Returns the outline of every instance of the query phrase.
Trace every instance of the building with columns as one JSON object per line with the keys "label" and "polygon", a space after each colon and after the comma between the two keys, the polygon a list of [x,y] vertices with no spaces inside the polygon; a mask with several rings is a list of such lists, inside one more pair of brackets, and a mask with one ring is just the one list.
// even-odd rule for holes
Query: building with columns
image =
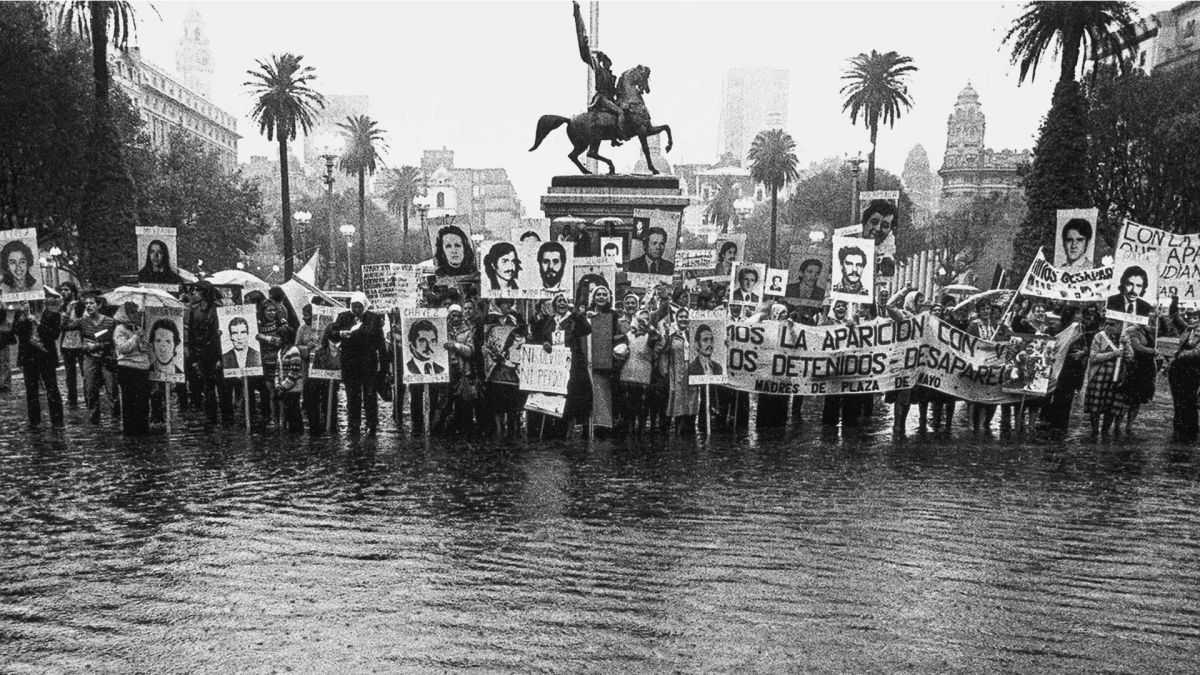
{"label": "building with columns", "polygon": [[946,148],[942,166],[938,173],[942,181],[941,198],[944,202],[967,201],[978,195],[1001,194],[1022,190],[1019,168],[1033,162],[1030,150],[993,150],[985,146],[986,119],[977,91],[968,83],[958,96],[952,112],[948,117]]}

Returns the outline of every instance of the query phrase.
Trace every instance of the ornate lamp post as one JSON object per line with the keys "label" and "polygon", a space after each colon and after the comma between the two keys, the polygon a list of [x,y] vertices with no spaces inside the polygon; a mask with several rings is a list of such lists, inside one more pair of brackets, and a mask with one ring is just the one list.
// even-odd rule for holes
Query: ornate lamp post
{"label": "ornate lamp post", "polygon": [[333,224],[332,211],[332,190],[334,182],[334,165],[337,155],[328,150],[320,156],[325,161],[325,172],[322,179],[326,189],[326,207],[327,225],[329,233],[328,248],[330,267],[329,280],[335,279],[336,271],[336,231]]}
{"label": "ornate lamp post", "polygon": [[864,161],[861,155],[861,151],[857,151],[855,158],[847,158],[847,163],[851,166],[852,180],[851,207],[850,212],[851,216],[848,224],[857,224],[859,220],[858,202],[859,184],[859,178],[861,165]]}
{"label": "ornate lamp post", "polygon": [[346,290],[353,290],[353,276],[351,268],[351,249],[356,231],[356,226],[349,224],[343,224],[339,229],[340,233],[346,238]]}

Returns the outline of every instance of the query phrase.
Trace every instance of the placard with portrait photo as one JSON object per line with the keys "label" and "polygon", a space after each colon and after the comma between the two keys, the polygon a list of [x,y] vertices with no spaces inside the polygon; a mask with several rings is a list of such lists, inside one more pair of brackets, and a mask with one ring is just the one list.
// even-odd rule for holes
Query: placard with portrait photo
{"label": "placard with portrait photo", "polygon": [[870,303],[873,299],[875,258],[874,241],[863,237],[852,237],[834,236],[832,241],[833,253],[831,297],[834,301],[843,301],[851,303]]}
{"label": "placard with portrait photo", "polygon": [[176,227],[135,227],[139,266],[137,274],[138,285],[173,292],[178,291],[183,281],[177,266],[177,244]]}
{"label": "placard with portrait photo", "polygon": [[687,358],[688,385],[726,384],[728,378],[727,365],[726,331],[727,317],[723,312],[711,310],[694,310],[690,312],[688,329],[689,339]]}
{"label": "placard with portrait photo", "polygon": [[1099,210],[1093,207],[1084,209],[1060,209],[1056,211],[1056,231],[1053,264],[1064,271],[1079,272],[1093,269],[1095,265],[1096,224]]}
{"label": "placard with portrait photo", "polygon": [[751,314],[763,301],[763,286],[766,275],[766,266],[760,263],[738,262],[733,264],[733,269],[729,278],[728,301],[731,307],[737,306],[741,308],[743,317],[746,313],[746,308],[751,308]]}
{"label": "placard with portrait photo", "polygon": [[861,191],[859,197],[861,236],[875,241],[875,288],[885,287],[894,291],[896,271],[896,245],[895,232],[899,217],[899,191]]}
{"label": "placard with portrait photo", "polygon": [[149,381],[180,383],[185,382],[184,345],[185,336],[184,307],[147,306],[143,314],[144,322],[144,334],[149,344],[151,366],[149,372]]}
{"label": "placard with portrait photo", "polygon": [[227,379],[263,375],[260,346],[257,339],[258,331],[257,305],[247,304],[245,305],[222,306],[217,308],[218,321],[221,333],[220,344],[223,376]]}
{"label": "placard with portrait photo", "polygon": [[469,221],[465,219],[460,221],[448,218],[427,219],[426,228],[430,242],[435,268],[434,273],[440,283],[452,282],[477,274],[476,259]]}
{"label": "placard with portrait photo", "polygon": [[745,233],[719,235],[712,246],[711,273],[708,277],[701,277],[724,282],[730,277],[734,263],[743,261],[746,242],[746,234]]}
{"label": "placard with portrait photo", "polygon": [[550,231],[551,229],[549,220],[537,218],[535,219],[525,219],[519,224],[510,227],[510,236],[509,241],[516,243],[519,242],[534,242],[539,244],[543,242],[551,240]]}
{"label": "placard with portrait photo", "polygon": [[[322,338],[317,348],[309,357],[308,371],[307,376],[315,380],[341,380],[340,353],[339,344]],[[338,315],[344,310],[337,307],[312,304],[313,320],[312,327],[318,335],[324,336],[328,328],[335,322]]]}
{"label": "placard with portrait photo", "polygon": [[598,291],[602,295],[599,299],[606,305],[611,308],[614,302],[616,285],[616,264],[612,261],[603,257],[586,257],[573,260],[574,290],[574,306],[586,310],[591,309],[596,300]]}
{"label": "placard with portrait photo", "polygon": [[1158,292],[1160,251],[1155,247],[1117,247],[1106,305],[1105,317],[1142,325],[1149,325],[1149,316],[1154,307]]}
{"label": "placard with portrait photo", "polygon": [[0,302],[8,302],[40,300],[45,296],[44,287],[40,278],[37,235],[35,228],[19,228],[21,229],[0,230],[0,263],[3,267],[0,276]]}
{"label": "placard with portrait photo", "polygon": [[404,360],[402,377],[405,384],[432,384],[449,382],[449,357],[445,347],[448,335],[447,328],[448,309],[442,308],[403,308],[401,312],[401,325],[404,342],[401,353]]}
{"label": "placard with portrait photo", "polygon": [[504,241],[485,241],[480,246],[480,295],[484,298],[533,299],[549,299],[560,293],[570,293],[573,289],[573,253],[569,245],[555,241],[515,243]]}
{"label": "placard with portrait photo", "polygon": [[678,239],[680,214],[656,209],[634,209],[635,236],[630,241],[629,259],[624,267],[631,287],[647,289],[652,288],[662,283],[671,283],[675,270],[674,262]]}
{"label": "placard with portrait photo", "polygon": [[767,268],[764,280],[763,289],[763,295],[767,297],[781,297],[785,296],[789,278],[789,270],[780,268]]}
{"label": "placard with portrait photo", "polygon": [[600,239],[600,245],[601,257],[612,260],[619,266],[623,266],[625,262],[625,238],[620,236],[602,236]]}

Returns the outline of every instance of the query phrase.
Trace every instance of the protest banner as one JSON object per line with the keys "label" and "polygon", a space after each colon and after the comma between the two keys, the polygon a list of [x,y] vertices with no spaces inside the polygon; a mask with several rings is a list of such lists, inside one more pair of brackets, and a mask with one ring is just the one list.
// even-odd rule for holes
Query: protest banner
{"label": "protest banner", "polygon": [[834,301],[844,301],[850,303],[870,303],[873,299],[872,292],[875,267],[875,249],[873,240],[859,237],[844,237],[835,235],[833,239],[834,263],[832,267],[832,277],[831,296]]}
{"label": "protest banner", "polygon": [[383,263],[381,264],[370,264],[361,266],[362,289],[367,298],[369,305],[374,311],[385,312],[397,308],[399,299],[396,287],[396,263]]}
{"label": "protest banner", "polygon": [[435,274],[439,283],[449,283],[478,273],[471,234],[470,223],[467,219],[457,223],[452,217],[429,218],[426,222],[426,229],[434,256]]}
{"label": "protest banner", "polygon": [[403,378],[405,384],[432,384],[449,382],[449,355],[444,346],[447,339],[447,322],[448,310],[444,308],[402,308],[401,313],[401,327],[405,342],[403,350],[405,358]]}
{"label": "protest banner", "polygon": [[1076,272],[1059,269],[1046,260],[1043,251],[1039,250],[1028,270],[1018,290],[1019,294],[1075,303],[1089,303],[1101,301],[1107,297],[1110,282],[1113,277],[1113,266],[1098,267]]}
{"label": "protest banner", "polygon": [[[337,345],[329,341],[321,340],[321,344],[312,353],[309,357],[309,364],[308,377],[313,379],[330,380],[341,380],[340,355]],[[321,305],[312,305],[313,317],[312,327],[317,335],[324,335],[329,326],[333,324],[342,309]]]}
{"label": "protest banner", "polygon": [[785,296],[789,278],[787,269],[775,268],[767,268],[763,288],[763,295],[769,297],[780,297]]}
{"label": "protest banner", "polygon": [[537,392],[529,393],[526,399],[524,410],[557,418],[562,418],[565,409],[566,399],[565,395],[554,395]]}
{"label": "protest banner", "polygon": [[712,310],[694,310],[690,312],[688,355],[688,367],[687,372],[689,385],[724,384],[727,380],[726,364],[727,360],[726,335],[727,317],[723,312]]}
{"label": "protest banner", "polygon": [[571,368],[571,349],[564,346],[554,346],[548,353],[542,345],[526,345],[522,347],[518,369],[519,389],[523,391],[538,392],[553,394],[566,395]]}
{"label": "protest banner", "polygon": [[161,289],[170,292],[177,292],[183,282],[176,264],[176,248],[177,242],[176,227],[142,227],[135,227],[136,244],[138,253],[139,269],[137,273],[138,286]]}
{"label": "protest banner", "polygon": [[1066,271],[1075,272],[1085,271],[1095,266],[1094,254],[1096,238],[1096,226],[1099,210],[1093,207],[1083,209],[1059,209],[1056,213],[1057,224],[1053,260],[1055,266]]}
{"label": "protest banner", "polygon": [[481,298],[534,299],[549,299],[560,293],[570,293],[574,279],[573,268],[573,252],[570,247],[556,241],[536,242],[531,241],[515,243],[493,241],[482,243],[480,247],[481,275],[480,282]]}
{"label": "protest banner", "polygon": [[616,285],[616,263],[610,259],[601,256],[576,258],[573,262],[574,286],[574,298],[576,307],[591,308],[594,299],[593,295],[597,290],[602,288],[608,291],[607,305],[611,306],[614,297]]}
{"label": "protest banner", "polygon": [[257,306],[252,304],[223,306],[217,308],[218,321],[221,335],[220,340],[221,344],[223,376],[228,379],[255,376],[261,376],[263,372],[260,352],[258,348],[258,329]]}
{"label": "protest banner", "polygon": [[629,260],[624,266],[631,287],[636,288],[651,289],[661,283],[671,283],[675,270],[674,262],[678,239],[680,215],[656,209],[634,209],[635,236],[630,241]]}
{"label": "protest banner", "polygon": [[185,336],[184,307],[149,306],[144,309],[144,333],[151,349],[151,366],[149,372],[149,381],[180,383],[185,382],[184,357],[184,342]]}
{"label": "protest banner", "polygon": [[44,299],[44,289],[37,264],[38,260],[36,253],[38,249],[36,228],[21,228],[8,230],[0,230],[0,271],[0,302],[11,302]]}
{"label": "protest banner", "polygon": [[1194,234],[1189,235],[1169,234],[1157,229],[1165,236],[1159,250],[1158,295],[1160,305],[1167,305],[1173,297],[1178,297],[1180,308],[1200,308],[1200,235]]}
{"label": "protest banner", "polygon": [[854,326],[814,326],[778,321],[728,325],[728,384],[737,390],[771,394],[828,395],[882,392],[922,385],[971,401],[983,403],[1013,402],[1020,397],[1001,391],[1004,363],[996,344],[971,335],[927,313],[901,321],[889,320]]}
{"label": "protest banner", "polygon": [[1105,317],[1147,326],[1158,291],[1158,279],[1159,247],[1151,243],[1155,237],[1155,232],[1126,220],[1119,235],[1114,257],[1113,271],[1106,303]]}

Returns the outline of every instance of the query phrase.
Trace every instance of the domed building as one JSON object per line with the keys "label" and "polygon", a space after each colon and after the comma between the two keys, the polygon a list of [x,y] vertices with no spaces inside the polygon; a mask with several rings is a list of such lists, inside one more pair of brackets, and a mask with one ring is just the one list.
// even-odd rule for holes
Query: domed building
{"label": "domed building", "polygon": [[942,181],[941,197],[944,202],[966,201],[976,196],[999,195],[1023,189],[1018,171],[1020,167],[1031,163],[1033,154],[1028,150],[993,150],[985,146],[986,119],[977,92],[969,82],[959,94],[952,113],[948,116],[946,148],[942,166],[938,173]]}

